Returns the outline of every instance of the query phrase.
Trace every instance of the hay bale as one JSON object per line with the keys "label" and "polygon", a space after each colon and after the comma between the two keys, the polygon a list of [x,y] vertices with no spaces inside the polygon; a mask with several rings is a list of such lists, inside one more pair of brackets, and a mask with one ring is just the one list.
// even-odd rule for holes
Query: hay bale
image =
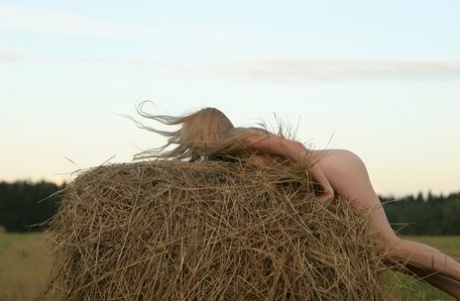
{"label": "hay bale", "polygon": [[379,277],[383,270],[382,255],[368,225],[367,219],[344,200],[338,199],[333,207],[327,208],[315,201],[310,182],[304,171],[277,167],[262,169],[251,168],[241,163],[212,162],[198,163],[162,161],[105,166],[96,168],[83,174],[67,186],[62,204],[51,222],[50,234],[55,246],[56,261],[51,286],[60,292],[63,300],[382,300],[385,292]]}

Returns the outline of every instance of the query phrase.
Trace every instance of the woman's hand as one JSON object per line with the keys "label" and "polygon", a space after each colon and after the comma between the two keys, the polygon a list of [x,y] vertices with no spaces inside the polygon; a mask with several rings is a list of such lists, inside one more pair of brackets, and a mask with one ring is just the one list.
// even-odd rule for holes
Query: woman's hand
{"label": "woman's hand", "polygon": [[321,203],[325,203],[333,200],[334,196],[334,191],[330,185],[329,186],[328,188],[323,187],[323,194],[322,194],[319,196],[317,196],[316,200]]}
{"label": "woman's hand", "polygon": [[318,164],[316,164],[311,167],[309,171],[314,179],[322,188],[323,193],[319,196],[317,197],[317,201],[324,203],[330,201],[334,198],[334,191],[328,180],[325,176]]}

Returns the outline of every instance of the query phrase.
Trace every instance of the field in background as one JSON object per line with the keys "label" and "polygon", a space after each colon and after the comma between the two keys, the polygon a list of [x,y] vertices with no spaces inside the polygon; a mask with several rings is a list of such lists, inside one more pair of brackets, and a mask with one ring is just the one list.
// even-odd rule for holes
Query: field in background
{"label": "field in background", "polygon": [[47,279],[52,263],[48,248],[45,234],[33,233],[35,234],[0,234],[0,301],[5,301],[34,300],[34,298],[41,290]]}
{"label": "field in background", "polygon": [[[44,234],[0,234],[0,301],[33,300],[36,295],[40,292],[46,282],[52,263],[51,257],[49,255],[50,250]],[[452,300],[454,299],[434,289],[420,281],[417,281],[409,277],[401,275],[387,277],[389,287],[398,286],[402,283],[407,288],[394,290],[394,295],[396,300]],[[411,237],[411,239],[427,243],[440,249],[458,260],[460,259],[460,237]]]}

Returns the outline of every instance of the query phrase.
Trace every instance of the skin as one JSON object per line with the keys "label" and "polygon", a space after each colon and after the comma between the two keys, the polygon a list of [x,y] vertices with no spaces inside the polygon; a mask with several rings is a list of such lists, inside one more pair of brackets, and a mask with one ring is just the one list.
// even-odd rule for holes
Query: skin
{"label": "skin", "polygon": [[432,285],[446,292],[460,301],[460,263],[436,249],[424,244],[399,238],[392,229],[380,201],[373,188],[365,165],[359,157],[350,151],[342,150],[312,151],[307,150],[303,144],[274,135],[266,133],[262,135],[255,135],[247,138],[248,148],[253,151],[276,155],[283,155],[294,161],[300,161],[308,159],[315,163],[309,171],[317,183],[323,187],[324,193],[317,198],[319,202],[331,201],[335,194],[345,195],[349,201],[368,207],[371,225],[379,238],[392,255],[392,259],[406,265],[411,272]]}

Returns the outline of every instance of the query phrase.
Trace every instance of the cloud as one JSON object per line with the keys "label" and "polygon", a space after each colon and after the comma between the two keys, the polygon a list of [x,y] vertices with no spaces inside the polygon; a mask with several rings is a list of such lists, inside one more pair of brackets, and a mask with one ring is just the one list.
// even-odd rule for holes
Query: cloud
{"label": "cloud", "polygon": [[212,71],[221,75],[255,80],[268,81],[298,83],[316,81],[338,81],[361,80],[437,80],[441,81],[450,80],[460,80],[460,61],[407,61],[363,60],[318,60],[296,59],[267,59],[263,60],[255,60],[237,63],[232,66],[217,68]]}
{"label": "cloud", "polygon": [[15,5],[4,5],[0,7],[0,28],[7,29],[32,31],[33,32],[42,32],[61,33],[77,35],[105,36],[108,37],[127,37],[130,33],[126,28],[110,22],[106,22],[98,20],[94,20],[87,17],[65,12],[41,9]]}
{"label": "cloud", "polygon": [[26,56],[20,53],[2,52],[0,52],[0,62],[13,62],[25,59],[27,58]]}
{"label": "cloud", "polygon": [[148,65],[159,66],[170,69],[172,68],[177,69],[178,67],[170,63],[169,64],[158,60],[141,59],[133,58],[102,57],[93,56],[79,57],[68,57],[64,56],[60,57],[52,56],[45,56],[38,54],[34,53],[30,53],[26,54],[17,52],[0,52],[0,63],[16,62],[25,60],[33,62],[47,62],[70,63],[97,64],[112,64],[131,65],[144,66]]}
{"label": "cloud", "polygon": [[207,40],[232,40],[239,39],[238,36],[227,33],[216,32],[211,29],[198,28],[188,23],[158,15],[154,15],[144,23],[140,25],[134,26],[127,20],[123,23],[122,18],[116,21],[92,18],[87,16],[63,11],[59,11],[19,5],[0,5],[0,29],[19,30],[42,33],[53,33],[70,35],[91,36],[119,39],[143,39],[147,38],[162,39]]}

